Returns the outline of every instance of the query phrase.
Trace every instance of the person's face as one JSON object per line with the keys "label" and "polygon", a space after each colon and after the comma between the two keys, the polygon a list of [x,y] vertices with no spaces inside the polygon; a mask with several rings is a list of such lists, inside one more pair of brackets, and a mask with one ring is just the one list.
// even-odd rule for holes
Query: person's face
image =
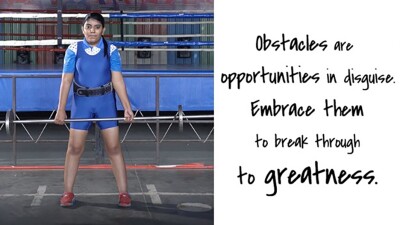
{"label": "person's face", "polygon": [[86,40],[89,44],[93,46],[97,45],[100,40],[102,34],[103,35],[105,31],[105,29],[100,22],[94,19],[88,19],[84,24],[82,28],[82,31],[84,35]]}

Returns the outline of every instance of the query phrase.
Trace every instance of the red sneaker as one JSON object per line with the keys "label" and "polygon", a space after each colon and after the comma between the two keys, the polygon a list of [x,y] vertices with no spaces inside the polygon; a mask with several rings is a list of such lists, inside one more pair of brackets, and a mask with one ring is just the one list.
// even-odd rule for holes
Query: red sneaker
{"label": "red sneaker", "polygon": [[121,207],[130,207],[131,205],[131,198],[129,194],[130,193],[125,192],[124,193],[120,193],[119,196],[119,202],[118,206]]}
{"label": "red sneaker", "polygon": [[73,206],[75,202],[75,198],[74,193],[70,192],[64,192],[61,198],[60,199],[60,206],[63,207],[68,207]]}

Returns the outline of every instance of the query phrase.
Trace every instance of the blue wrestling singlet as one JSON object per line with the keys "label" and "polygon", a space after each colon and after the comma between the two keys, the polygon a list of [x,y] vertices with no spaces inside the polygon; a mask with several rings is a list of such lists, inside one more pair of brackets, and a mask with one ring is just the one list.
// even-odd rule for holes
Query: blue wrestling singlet
{"label": "blue wrestling singlet", "polygon": [[[96,88],[111,82],[111,71],[116,71],[121,72],[121,60],[117,48],[113,45],[109,45],[109,56],[111,57],[104,56],[104,46],[102,38],[96,46],[92,47],[85,40],[74,43],[69,46],[65,54],[63,73],[74,73],[74,82],[80,86],[91,88]],[[117,110],[116,106],[115,93],[112,91],[103,95],[89,96],[82,96],[75,93],[73,96],[71,108],[71,118],[104,118],[117,117]],[[71,122],[70,127],[74,129],[83,130],[88,130],[93,122]],[[118,121],[99,121],[97,122],[101,130],[113,127],[118,126]]]}

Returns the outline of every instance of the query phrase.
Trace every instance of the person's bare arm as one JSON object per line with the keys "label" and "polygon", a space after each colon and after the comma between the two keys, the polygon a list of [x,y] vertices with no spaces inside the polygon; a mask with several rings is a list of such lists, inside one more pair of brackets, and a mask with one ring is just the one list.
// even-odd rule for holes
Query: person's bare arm
{"label": "person's bare arm", "polygon": [[59,101],[55,118],[55,123],[60,125],[64,124],[64,121],[67,117],[66,112],[65,110],[69,92],[73,79],[73,73],[63,73],[61,81],[60,89],[59,94]]}
{"label": "person's bare arm", "polygon": [[112,72],[112,83],[115,90],[121,102],[124,109],[124,116],[126,121],[131,121],[134,119],[134,115],[131,108],[130,102],[128,97],[124,80],[121,72],[113,71]]}

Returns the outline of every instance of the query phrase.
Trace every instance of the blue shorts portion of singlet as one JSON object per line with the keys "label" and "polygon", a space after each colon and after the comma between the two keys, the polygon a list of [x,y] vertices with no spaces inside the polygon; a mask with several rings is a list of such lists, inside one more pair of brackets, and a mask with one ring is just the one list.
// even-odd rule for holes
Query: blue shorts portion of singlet
{"label": "blue shorts portion of singlet", "polygon": [[[98,96],[90,96],[90,97],[74,95],[73,97],[71,109],[71,118],[113,118],[117,117],[116,104],[114,92],[110,92],[106,94]],[[89,130],[93,122],[71,122],[69,126],[73,129],[84,130]],[[98,121],[96,122],[101,130],[118,126],[118,121]]]}

